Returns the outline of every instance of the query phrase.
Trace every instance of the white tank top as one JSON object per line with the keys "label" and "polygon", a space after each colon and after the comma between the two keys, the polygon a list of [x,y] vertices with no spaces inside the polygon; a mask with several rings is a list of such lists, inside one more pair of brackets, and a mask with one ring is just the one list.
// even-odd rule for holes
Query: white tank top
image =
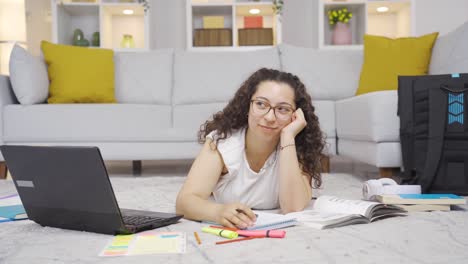
{"label": "white tank top", "polygon": [[[217,148],[223,159],[228,172],[227,174],[221,176],[213,191],[214,201],[221,203],[227,203],[240,202],[254,209],[274,209],[279,208],[279,189],[278,162],[279,154],[277,149],[270,155],[264,165],[258,173],[253,171],[250,167],[246,157],[245,148],[245,135],[246,129],[240,129],[233,132],[231,136],[224,140],[219,141]],[[213,131],[206,137],[212,140],[216,139],[216,131]]]}

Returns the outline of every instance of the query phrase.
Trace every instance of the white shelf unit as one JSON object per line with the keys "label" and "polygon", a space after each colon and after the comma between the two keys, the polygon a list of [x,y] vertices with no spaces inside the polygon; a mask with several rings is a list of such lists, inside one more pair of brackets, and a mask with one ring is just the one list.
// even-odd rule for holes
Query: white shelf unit
{"label": "white shelf unit", "polygon": [[[411,0],[400,0],[398,1],[369,1],[367,5],[367,34],[385,36],[391,38],[407,37],[412,35],[412,18],[414,18],[413,11],[414,6]],[[388,7],[388,11],[384,13],[378,13],[377,8],[383,6]]]}
{"label": "white shelf unit", "polygon": [[[392,38],[411,36],[413,7],[412,0],[319,0],[318,16],[319,34],[318,40],[320,49],[362,49],[363,45],[363,38],[365,34],[384,36]],[[348,45],[333,45],[331,40],[332,36],[333,27],[329,24],[327,11],[345,7],[352,12],[353,16],[350,20],[349,24],[352,34],[352,44]],[[377,8],[383,6],[388,7],[388,12],[377,12]]]}
{"label": "white shelf unit", "polygon": [[[85,38],[90,41],[90,48],[91,46],[92,35],[95,31],[100,33],[100,46],[98,47],[118,50],[133,51],[148,50],[150,37],[150,8],[146,12],[143,5],[136,0],[131,1],[111,0],[95,0],[92,2],[80,2],[69,0],[51,0],[52,4],[52,38],[53,42],[61,44],[72,45],[74,30],[78,28],[82,30]],[[135,48],[128,48],[122,49],[120,44],[124,34],[131,34],[135,44]],[[127,15],[122,12],[125,10],[132,10],[133,14]]]}
{"label": "white shelf unit", "polygon": [[[281,43],[281,22],[279,16],[273,11],[273,0],[267,0],[256,1],[246,0],[186,0],[187,34],[187,49],[196,49],[201,51],[224,50],[252,50],[271,47],[272,45],[255,45],[243,46],[239,45],[239,29],[244,29],[244,16],[263,16],[263,28],[272,28],[273,35],[273,46]],[[203,29],[203,16],[223,16],[224,20],[224,28],[231,29],[232,45],[226,46],[194,46],[195,29]],[[261,13],[252,15],[248,12],[252,9],[258,9]]]}

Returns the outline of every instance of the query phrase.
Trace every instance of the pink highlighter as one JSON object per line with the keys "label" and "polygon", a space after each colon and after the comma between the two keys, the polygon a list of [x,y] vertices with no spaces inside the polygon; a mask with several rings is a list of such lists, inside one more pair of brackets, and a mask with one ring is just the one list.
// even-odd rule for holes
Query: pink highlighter
{"label": "pink highlighter", "polygon": [[237,233],[242,236],[253,237],[263,237],[280,238],[284,238],[286,233],[286,231],[282,230],[236,230]]}

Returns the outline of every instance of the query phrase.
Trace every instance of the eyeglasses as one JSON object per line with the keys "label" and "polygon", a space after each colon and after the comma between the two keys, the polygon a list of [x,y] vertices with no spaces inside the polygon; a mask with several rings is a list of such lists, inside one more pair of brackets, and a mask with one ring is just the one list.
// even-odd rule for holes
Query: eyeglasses
{"label": "eyeglasses", "polygon": [[287,105],[278,105],[274,107],[269,104],[268,102],[260,100],[251,100],[253,112],[255,115],[262,116],[266,115],[272,109],[277,119],[285,121],[290,119],[295,109]]}

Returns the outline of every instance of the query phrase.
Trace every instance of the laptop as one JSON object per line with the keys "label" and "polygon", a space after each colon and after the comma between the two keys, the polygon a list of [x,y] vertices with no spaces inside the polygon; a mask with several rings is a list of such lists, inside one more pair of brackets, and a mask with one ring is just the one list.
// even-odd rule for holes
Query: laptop
{"label": "laptop", "polygon": [[40,225],[68,229],[108,234],[129,234],[169,225],[177,222],[184,216],[168,213],[144,211],[119,208],[106,168],[98,147],[29,146],[2,145],[0,149],[4,157],[28,217]]}

